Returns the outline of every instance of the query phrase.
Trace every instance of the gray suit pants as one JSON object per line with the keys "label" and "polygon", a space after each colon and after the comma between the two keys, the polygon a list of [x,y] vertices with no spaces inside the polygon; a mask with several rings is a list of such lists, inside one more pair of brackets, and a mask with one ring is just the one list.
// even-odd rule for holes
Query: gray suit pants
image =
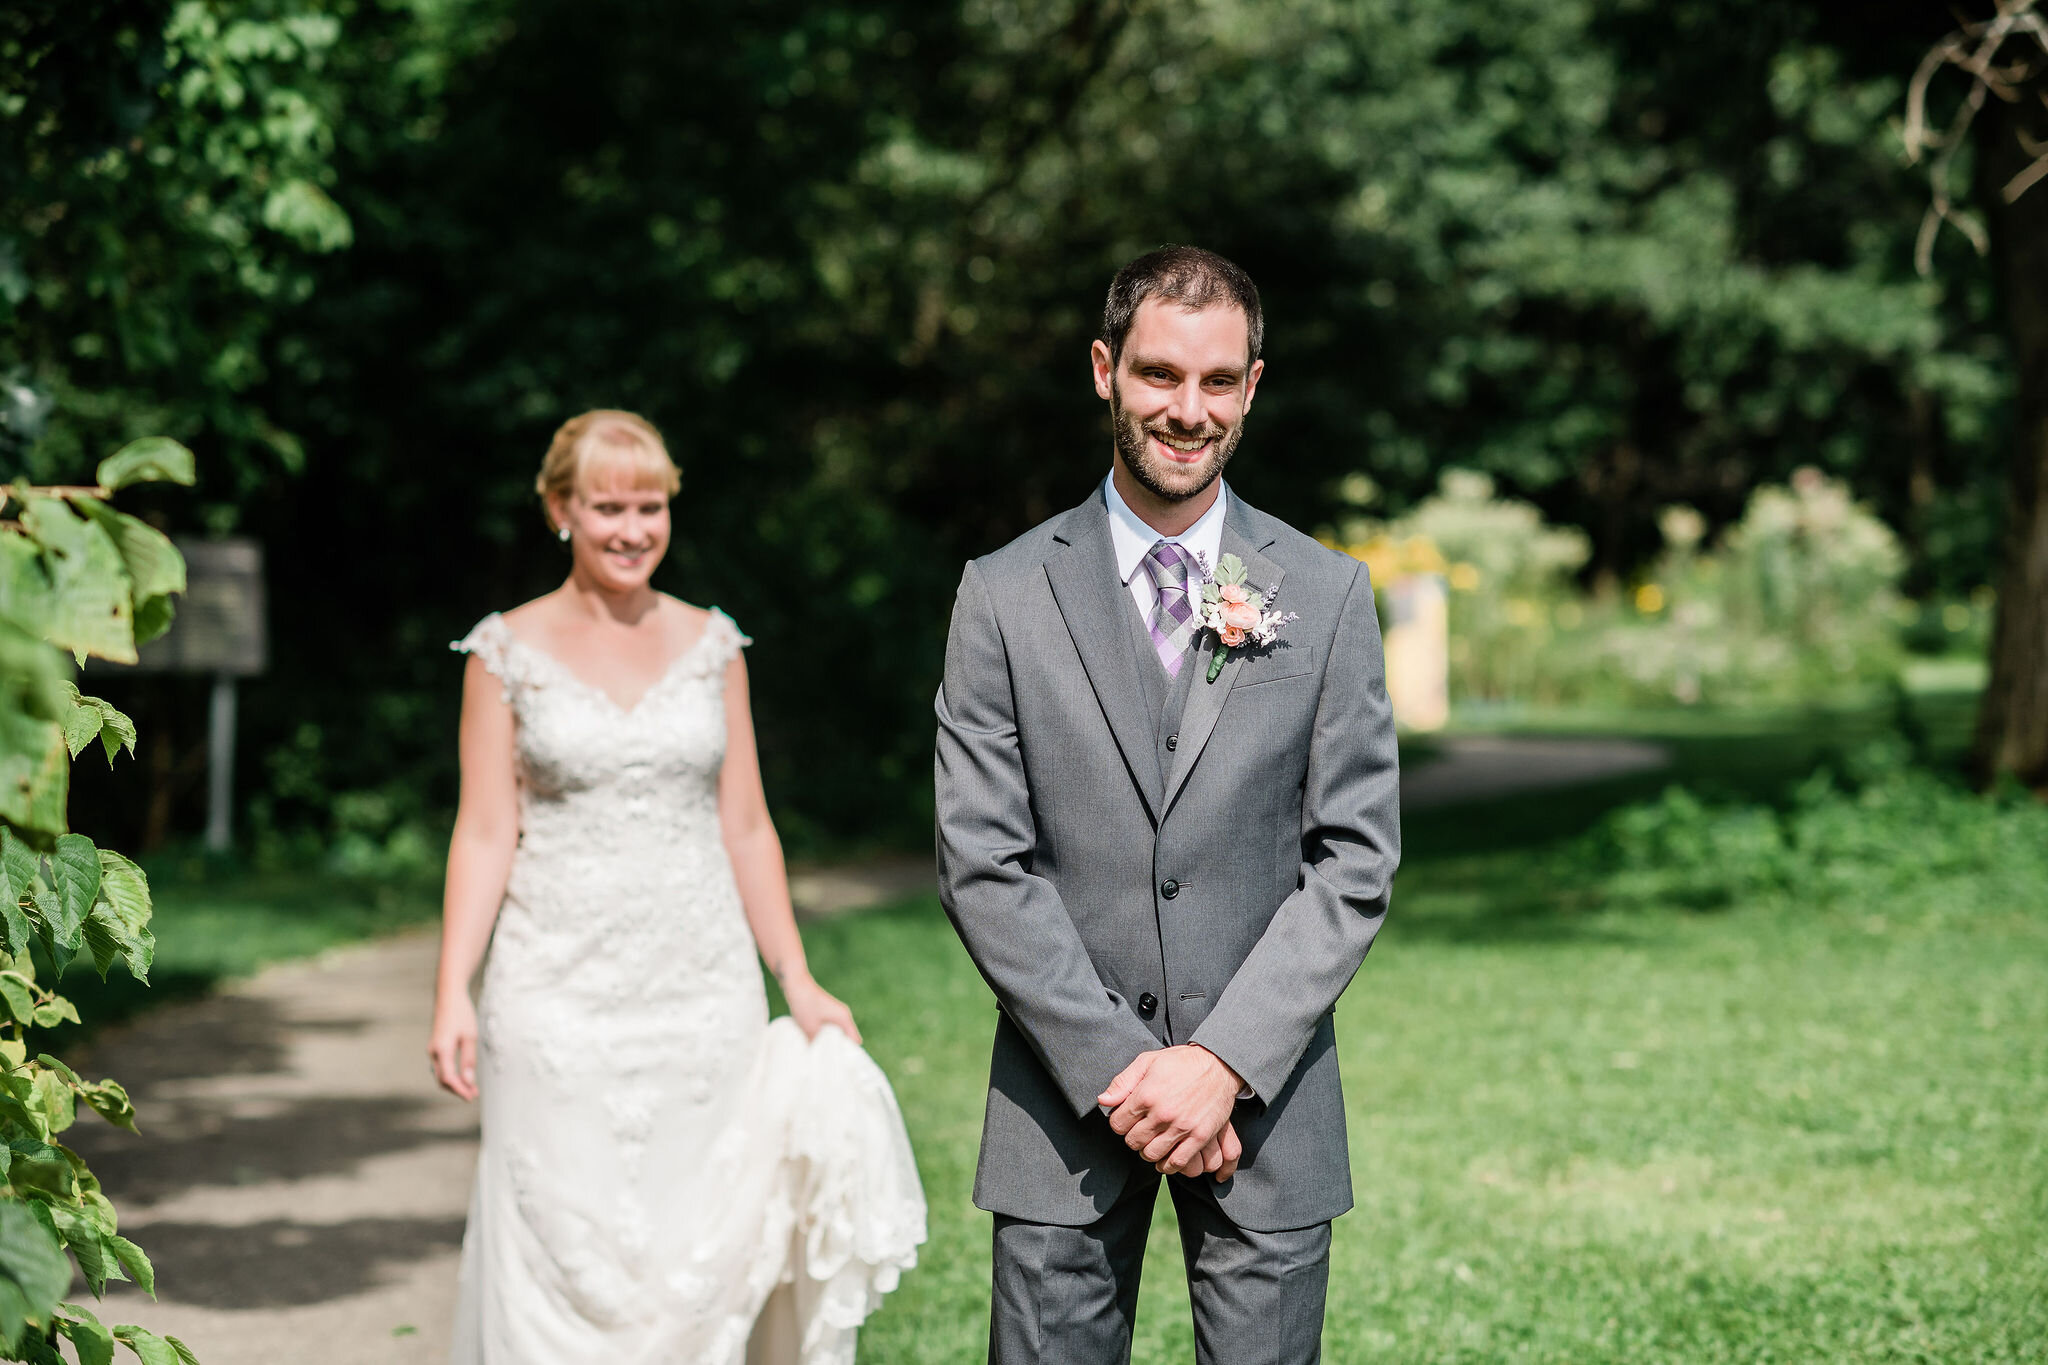
{"label": "gray suit pants", "polygon": [[[1133,1178],[1118,1203],[1102,1218],[1082,1228],[1036,1223],[999,1215],[995,1217],[990,1356],[991,1365],[1128,1365],[1143,1257],[1160,1178]],[[1186,1178],[1170,1177],[1189,1284],[1199,1365],[1312,1365],[1319,1360],[1328,1273],[1330,1223],[1274,1233],[1240,1229]]]}

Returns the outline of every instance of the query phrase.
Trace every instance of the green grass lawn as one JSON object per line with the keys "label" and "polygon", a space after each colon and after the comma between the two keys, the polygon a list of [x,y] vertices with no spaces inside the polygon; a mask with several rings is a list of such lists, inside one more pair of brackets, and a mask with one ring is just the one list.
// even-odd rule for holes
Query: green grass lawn
{"label": "green grass lawn", "polygon": [[[1696,789],[1762,795],[1900,721],[1892,714],[1634,718],[1625,729],[1672,745],[1672,772],[1413,816],[1389,926],[1339,1011],[1358,1209],[1337,1223],[1325,1348],[1330,1362],[2048,1361],[2048,889],[2009,869],[1960,888],[1926,885],[1857,903],[1766,899],[1715,912],[1600,910],[1555,851],[1608,809],[1682,780]],[[931,1201],[931,1238],[920,1263],[863,1334],[862,1359],[879,1365],[982,1360],[986,1342],[988,1219],[969,1203],[994,1005],[933,900],[805,925],[814,970],[852,1004],[904,1107]],[[272,961],[432,917],[436,888],[348,882],[305,871],[216,877],[174,862],[151,866],[159,898],[157,992],[188,993]],[[1162,1364],[1193,1359],[1170,1203],[1161,1198],[1139,1315],[1137,1360]],[[1936,700],[1903,719],[1937,761],[1956,751],[1968,710]],[[105,987],[68,980],[89,1021],[136,1009],[148,997],[119,977]],[[1553,717],[1545,728],[1616,731],[1624,717]]]}
{"label": "green grass lawn", "polygon": [[[1611,807],[1679,781],[1760,793],[1886,727],[1868,717],[1804,717],[1773,724],[1637,728],[1674,745],[1674,772],[1411,818],[1408,855],[1386,932],[1339,1010],[1358,1208],[1337,1223],[1324,1351],[1331,1362],[2048,1361],[2048,888],[1996,882],[1973,895],[1913,894],[1889,903],[1817,907],[1776,901],[1717,912],[1585,910],[1585,888],[1556,884],[1554,847]],[[994,1005],[930,900],[806,927],[815,971],[854,1005],[871,1049],[895,1081],[926,1179],[932,1235],[921,1265],[864,1332],[863,1359],[879,1362],[969,1362],[985,1350],[989,1221],[969,1203]],[[1192,1337],[1169,1200],[1159,1199],[1134,1358],[1160,1364],[1192,1360]],[[1963,729],[1937,711],[1928,747],[1952,753]]]}
{"label": "green grass lawn", "polygon": [[[1796,908],[1607,915],[1549,911],[1522,857],[1422,859],[1404,876],[1389,928],[1339,1011],[1358,1208],[1337,1224],[1325,1349],[1329,1361],[2011,1361],[2048,1359],[2048,989],[2048,917],[2035,905],[1963,922],[1906,904],[1801,914]],[[928,1185],[932,1236],[921,1265],[863,1335],[863,1358],[880,1362],[976,1361],[985,1344],[988,1222],[969,1202],[993,1004],[930,900],[808,928],[817,973],[855,1006],[872,1051],[895,1080]],[[1193,1348],[1169,1202],[1161,1198],[1141,1305],[1136,1360],[1186,1362]]]}

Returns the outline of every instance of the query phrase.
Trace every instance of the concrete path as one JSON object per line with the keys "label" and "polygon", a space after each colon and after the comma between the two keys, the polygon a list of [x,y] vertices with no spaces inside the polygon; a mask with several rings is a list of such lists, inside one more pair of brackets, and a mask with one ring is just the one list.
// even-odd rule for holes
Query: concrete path
{"label": "concrete path", "polygon": [[1440,741],[1431,757],[1403,774],[1402,801],[1404,809],[1429,809],[1571,786],[1667,767],[1671,756],[1663,746],[1631,739],[1505,736],[1459,736]]}
{"label": "concrete path", "polygon": [[424,1056],[437,946],[434,934],[417,932],[269,969],[206,1000],[169,1006],[98,1042],[81,1069],[121,1079],[135,1091],[143,1133],[138,1139],[87,1117],[70,1135],[123,1213],[122,1232],[142,1245],[158,1268],[157,1304],[130,1288],[111,1289],[101,1320],[131,1322],[181,1337],[206,1365],[435,1365],[447,1360],[454,1279],[474,1157],[475,1111],[433,1086]]}
{"label": "concrete path", "polygon": [[[116,1287],[100,1316],[181,1336],[207,1365],[439,1365],[447,1359],[454,1279],[475,1151],[474,1111],[433,1086],[424,1059],[436,949],[434,934],[416,932],[268,970],[202,1001],[167,1006],[98,1042],[80,1069],[121,1079],[134,1089],[145,1134],[138,1139],[86,1117],[70,1135],[124,1213],[123,1231],[144,1246],[158,1266],[160,1302]],[[1454,738],[1404,779],[1404,802],[1412,807],[1444,805],[1661,767],[1663,751],[1632,741]],[[915,894],[933,885],[929,859],[905,859],[799,871],[791,881],[802,912],[822,915]]]}

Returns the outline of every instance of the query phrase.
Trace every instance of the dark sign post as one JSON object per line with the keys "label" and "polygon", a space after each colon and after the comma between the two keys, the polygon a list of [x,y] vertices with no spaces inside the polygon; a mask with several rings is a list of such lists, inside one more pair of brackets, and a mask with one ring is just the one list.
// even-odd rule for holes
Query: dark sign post
{"label": "dark sign post", "polygon": [[175,543],[187,562],[188,587],[169,632],[139,649],[138,671],[214,675],[209,710],[208,760],[208,800],[205,845],[209,851],[227,851],[232,845],[232,795],[238,678],[261,674],[268,665],[262,549],[255,541],[239,538],[203,541],[178,538]]}

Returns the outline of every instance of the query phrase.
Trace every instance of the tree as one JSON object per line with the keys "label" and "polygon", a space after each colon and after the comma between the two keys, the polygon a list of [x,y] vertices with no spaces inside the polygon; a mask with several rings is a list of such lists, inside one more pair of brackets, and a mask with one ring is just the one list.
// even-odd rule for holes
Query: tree
{"label": "tree", "polygon": [[[2048,174],[2048,14],[2032,0],[1999,0],[1993,17],[1964,25],[1930,50],[1913,82],[1905,134],[1910,155],[1931,153],[1932,201],[1922,222],[1920,257],[1923,270],[1930,269],[1931,243],[1941,224],[1953,224],[1990,257],[2014,350],[2017,410],[1988,684],[1979,716],[1973,761],[1985,782],[2007,772],[2048,797],[2048,191],[2034,189]],[[1963,71],[1967,84],[1945,128],[1931,126],[1927,105],[1932,79],[1947,67]],[[1975,153],[1974,198],[1988,223],[1982,224],[1955,204],[1948,181],[1950,164],[1965,148]]]}
{"label": "tree", "polygon": [[206,440],[220,453],[209,511],[214,523],[231,524],[240,498],[303,465],[303,448],[257,395],[281,361],[272,343],[279,319],[306,296],[308,256],[340,249],[352,239],[351,223],[327,193],[335,90],[323,73],[348,8],[307,0],[23,0],[0,7],[0,437],[0,463],[39,479],[82,466],[90,453],[153,431]]}

